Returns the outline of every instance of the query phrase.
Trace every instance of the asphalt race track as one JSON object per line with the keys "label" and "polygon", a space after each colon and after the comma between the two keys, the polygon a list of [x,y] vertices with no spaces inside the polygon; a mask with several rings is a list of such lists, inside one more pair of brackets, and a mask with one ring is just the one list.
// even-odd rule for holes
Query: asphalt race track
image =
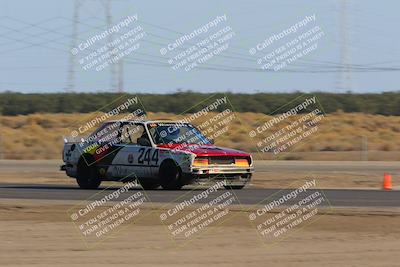
{"label": "asphalt race track", "polygon": [[[0,184],[0,198],[25,199],[58,200],[98,200],[118,189],[119,187],[95,190],[82,190],[77,188],[77,186],[47,185],[19,184]],[[400,191],[359,190],[323,189],[325,190],[308,190],[309,195],[316,191],[323,192],[331,206],[340,207],[398,207],[400,203]],[[244,189],[242,190],[235,190],[234,193],[241,204],[263,204],[278,198],[289,193],[294,190],[287,189],[283,190],[275,189]],[[202,192],[202,190],[183,189],[179,191],[147,190],[144,192],[152,202],[159,202],[163,203],[178,202],[188,199]],[[139,190],[132,189],[128,192],[122,193],[120,198],[125,199]],[[209,198],[220,196],[222,189],[216,193],[211,194]],[[198,201],[203,204],[207,199]],[[287,201],[288,205],[295,202]],[[329,206],[328,201],[323,205]]]}
{"label": "asphalt race track", "polygon": [[[118,187],[108,188],[103,187],[97,190],[80,190],[77,185],[66,185],[20,184],[0,183],[0,198],[21,199],[60,200],[76,200],[99,199],[112,192],[118,189]],[[342,171],[355,172],[359,171],[368,172],[375,172],[388,171],[394,173],[398,173],[398,162],[358,162],[334,162],[280,161],[264,161],[260,162],[256,162],[256,172],[287,170],[303,172],[306,171]],[[307,191],[311,194],[315,191],[322,191],[328,201],[323,204],[338,207],[400,207],[400,191],[334,189],[316,189]],[[291,192],[294,189],[267,189],[245,188],[246,189],[233,191],[236,196],[239,203],[248,205],[263,204],[278,198]],[[52,160],[34,161],[14,161],[2,160],[0,163],[0,168],[3,172],[18,170],[23,172],[46,171],[55,171],[61,162]],[[194,190],[190,188],[185,188],[179,191],[147,190],[145,192],[149,200],[153,202],[164,203],[179,202],[192,197],[202,192],[201,189]],[[119,197],[123,199],[138,191],[140,189],[133,189],[120,195]],[[211,197],[221,195],[221,190],[209,196]],[[289,200],[285,203],[289,205],[295,203]],[[206,202],[208,199],[204,199],[198,202]]]}

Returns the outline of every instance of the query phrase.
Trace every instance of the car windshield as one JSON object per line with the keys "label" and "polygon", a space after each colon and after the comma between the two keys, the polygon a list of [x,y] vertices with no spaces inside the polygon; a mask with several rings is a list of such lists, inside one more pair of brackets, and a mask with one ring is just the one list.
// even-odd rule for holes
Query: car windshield
{"label": "car windshield", "polygon": [[197,145],[212,144],[198,129],[191,125],[186,123],[149,123],[148,127],[150,134],[155,144],[199,144]]}

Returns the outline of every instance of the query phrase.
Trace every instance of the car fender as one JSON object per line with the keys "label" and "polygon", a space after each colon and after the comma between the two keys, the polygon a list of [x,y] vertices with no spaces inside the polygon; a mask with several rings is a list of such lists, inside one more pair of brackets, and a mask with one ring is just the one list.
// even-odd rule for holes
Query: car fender
{"label": "car fender", "polygon": [[164,161],[169,160],[173,160],[180,168],[183,173],[187,173],[191,172],[191,169],[195,154],[190,152],[184,151],[167,149],[163,148],[159,148],[160,162],[160,166]]}

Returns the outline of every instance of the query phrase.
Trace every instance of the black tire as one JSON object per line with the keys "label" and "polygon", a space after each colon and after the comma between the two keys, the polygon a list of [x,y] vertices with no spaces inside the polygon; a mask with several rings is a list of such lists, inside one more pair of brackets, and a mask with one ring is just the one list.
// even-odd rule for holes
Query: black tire
{"label": "black tire", "polygon": [[181,170],[175,161],[169,160],[167,160],[161,164],[159,172],[159,180],[161,187],[165,190],[178,190],[182,188],[181,177]]}
{"label": "black tire", "polygon": [[151,181],[140,181],[139,180],[140,184],[144,190],[150,190],[157,189],[160,185],[159,183]]}
{"label": "black tire", "polygon": [[84,159],[83,157],[79,160],[78,167],[76,181],[81,189],[96,189],[100,186],[101,182],[96,165],[94,162],[94,159],[90,156],[86,156]]}
{"label": "black tire", "polygon": [[243,189],[245,185],[228,185],[223,187],[226,189],[231,190],[238,190]]}

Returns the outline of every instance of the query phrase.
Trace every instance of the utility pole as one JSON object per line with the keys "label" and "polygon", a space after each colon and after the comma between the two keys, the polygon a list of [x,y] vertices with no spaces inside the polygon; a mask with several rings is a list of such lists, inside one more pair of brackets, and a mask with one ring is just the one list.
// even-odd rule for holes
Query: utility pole
{"label": "utility pole", "polygon": [[124,72],[123,68],[124,66],[123,59],[122,57],[119,61],[118,66],[118,91],[119,93],[123,93],[124,91]]}
{"label": "utility pole", "polygon": [[[78,31],[78,25],[80,22],[80,10],[82,7],[85,0],[74,0],[73,15],[73,23],[71,39],[71,45],[69,53],[69,68],[67,76],[67,83],[66,92],[74,92],[76,84],[76,68],[77,64],[76,55],[72,51],[72,49],[76,49],[78,45],[79,34]],[[109,66],[110,74],[110,89],[114,91],[120,92],[124,92],[124,82],[123,61],[121,58],[117,64],[112,64]],[[111,0],[100,0],[103,7],[106,21],[107,29],[110,29],[112,25],[112,11]],[[109,43],[108,49],[113,51],[112,42],[114,41],[113,34],[109,34],[107,42]],[[92,3],[98,4],[97,0]],[[111,54],[111,59],[115,55]]]}
{"label": "utility pole", "polygon": [[[112,25],[112,18],[111,1],[109,0],[104,0],[103,3],[102,1],[104,9],[106,18],[107,26],[108,30]],[[117,66],[116,64],[112,64],[109,66],[110,70],[110,86],[112,90],[116,91],[117,89],[117,84],[116,80],[117,78],[116,74]],[[109,34],[108,38],[108,42],[109,44],[108,49],[112,51],[113,50],[113,46],[111,45],[114,39],[113,34]],[[111,58],[112,58],[116,55],[113,53],[111,53]]]}
{"label": "utility pole", "polygon": [[339,76],[338,87],[341,92],[350,91],[352,87],[351,84],[351,78],[350,65],[351,59],[350,55],[349,44],[350,38],[349,38],[348,3],[349,0],[341,0],[340,7],[340,35],[341,39],[340,56],[340,60],[342,68],[342,72],[339,72]]}
{"label": "utility pole", "polygon": [[67,86],[66,91],[69,92],[73,92],[75,89],[75,84],[76,62],[76,55],[73,54],[72,49],[76,49],[78,44],[78,26],[80,18],[80,8],[83,3],[84,0],[75,0],[74,2],[73,13],[73,25],[71,39],[71,44],[69,52],[69,67],[67,81]]}

